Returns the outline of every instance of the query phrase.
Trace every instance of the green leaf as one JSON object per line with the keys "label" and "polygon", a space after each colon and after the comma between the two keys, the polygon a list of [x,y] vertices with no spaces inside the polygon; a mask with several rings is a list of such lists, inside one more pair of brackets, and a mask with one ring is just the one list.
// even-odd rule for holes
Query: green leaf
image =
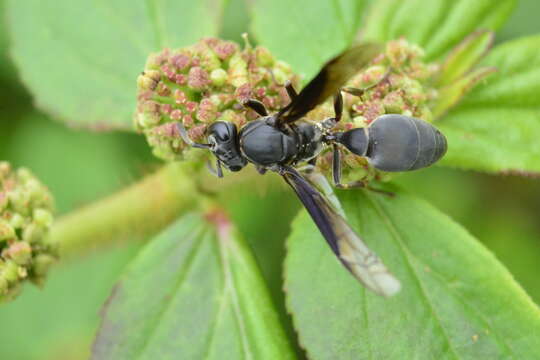
{"label": "green leaf", "polygon": [[449,53],[441,67],[440,73],[437,79],[437,87],[442,87],[450,85],[453,82],[457,80],[468,72],[485,56],[493,44],[494,38],[494,33],[487,31],[478,31],[470,35]]}
{"label": "green leaf", "polygon": [[481,65],[498,68],[498,72],[488,78],[484,83],[477,86],[462,102],[437,124],[448,139],[448,152],[441,163],[446,165],[491,172],[527,174],[540,172],[540,96],[540,51],[540,36],[533,36],[506,43],[497,47],[482,61]]}
{"label": "green leaf", "polygon": [[345,48],[351,43],[360,24],[366,0],[325,0],[317,1],[303,0],[299,1],[277,0],[268,1],[262,0],[255,0],[251,2],[252,31],[260,44],[270,49],[275,56],[288,62],[297,73],[304,75],[304,79],[308,80],[317,73],[322,64]]}
{"label": "green leaf", "polygon": [[395,197],[363,191],[342,191],[338,193],[351,224],[402,282],[402,292],[387,300],[364,289],[339,263],[307,214],[303,211],[293,224],[293,231],[288,240],[288,254],[286,258],[286,286],[288,306],[299,334],[299,339],[312,359],[530,359],[540,352],[540,311],[494,256],[462,228],[426,203],[394,187]]}
{"label": "green leaf", "polygon": [[290,359],[294,356],[257,267],[248,248],[226,221],[217,219],[213,225],[200,216],[192,214],[184,217],[151,242],[136,258],[115,288],[105,308],[103,323],[94,346],[93,359],[224,359]]}
{"label": "green leaf", "polygon": [[408,40],[423,47],[429,60],[440,58],[469,34],[478,29],[496,30],[503,24],[511,13],[515,6],[516,0],[502,0],[498,1],[486,0],[427,0],[380,0],[374,2],[367,16],[367,23],[362,33],[364,40],[385,41],[396,39],[403,36]]}
{"label": "green leaf", "polygon": [[[0,82],[5,83],[14,81],[16,79],[15,72],[12,65],[10,60],[9,60],[7,51],[8,47],[8,42],[7,35],[5,29],[6,29],[5,18],[2,16],[0,16]],[[4,14],[4,1],[0,0],[0,14]]]}
{"label": "green leaf", "polygon": [[456,105],[470,91],[479,83],[497,71],[497,69],[493,67],[482,67],[474,69],[449,85],[438,90],[438,98],[432,109],[433,118],[437,119],[445,114],[450,109]]}
{"label": "green leaf", "polygon": [[218,33],[219,21],[223,0],[163,1],[153,0],[109,0],[81,1],[59,0],[44,2],[40,0],[7,0],[6,7],[12,48],[11,53],[23,81],[33,94],[37,105],[57,118],[73,125],[104,129],[114,128],[131,129],[131,116],[135,106],[136,76],[142,71],[148,54],[166,47],[179,47],[191,44],[204,36],[212,36]]}

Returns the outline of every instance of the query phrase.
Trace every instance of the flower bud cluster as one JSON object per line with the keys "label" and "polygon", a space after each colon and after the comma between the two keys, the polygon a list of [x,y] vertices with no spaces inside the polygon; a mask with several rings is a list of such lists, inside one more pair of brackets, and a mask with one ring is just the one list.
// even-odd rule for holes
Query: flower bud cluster
{"label": "flower bud cluster", "polygon": [[346,86],[364,90],[361,96],[344,93],[345,108],[349,116],[351,126],[356,127],[366,126],[378,117],[384,114],[401,114],[418,118],[428,121],[433,120],[429,106],[437,98],[437,91],[430,83],[439,70],[439,65],[424,63],[422,59],[424,55],[423,49],[402,39],[388,42],[384,53],[375,58],[370,66],[353,78]]}
{"label": "flower bud cluster", "polygon": [[51,225],[53,218],[52,212],[53,202],[50,192],[30,171],[24,168],[12,169],[9,163],[0,161],[0,302],[10,300],[17,295],[23,282],[28,279],[37,284],[41,284],[49,267],[56,260],[56,251],[50,245],[45,243],[44,239]]}
{"label": "flower bud cluster", "polygon": [[137,110],[134,119],[136,129],[144,133],[156,156],[169,161],[183,158],[188,147],[180,138],[176,123],[182,123],[192,140],[196,142],[204,141],[205,131],[208,124],[220,120],[231,121],[239,127],[258,116],[251,110],[247,110],[241,105],[242,101],[253,98],[262,102],[270,112],[277,111],[290,101],[283,85],[287,79],[297,84],[298,79],[287,64],[277,60],[264,47],[252,47],[247,41],[243,50],[235,43],[214,38],[206,38],[191,46],[175,50],[166,49],[149,57],[145,69],[138,78]]}
{"label": "flower bud cluster", "polygon": [[[384,52],[375,58],[367,68],[359,73],[348,82],[345,89],[352,88],[349,92],[343,91],[344,103],[343,119],[337,126],[342,130],[348,130],[354,128],[367,126],[378,117],[385,114],[401,114],[418,118],[428,121],[433,121],[430,107],[437,97],[437,91],[432,82],[441,67],[436,64],[427,64],[422,60],[424,53],[420,47],[409,43],[403,39],[387,42]],[[370,167],[366,159],[344,151],[342,158],[344,182],[362,179],[369,180],[374,178],[383,181],[390,176]],[[319,110],[310,114],[314,117],[323,118],[333,113],[331,100],[322,106]],[[331,157],[329,153],[318,161],[318,165],[323,172],[330,172],[331,166]]]}

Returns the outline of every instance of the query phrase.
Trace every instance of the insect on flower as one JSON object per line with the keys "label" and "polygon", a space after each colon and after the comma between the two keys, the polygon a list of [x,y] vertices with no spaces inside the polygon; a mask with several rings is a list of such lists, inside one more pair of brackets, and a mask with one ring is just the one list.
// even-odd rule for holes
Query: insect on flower
{"label": "insect on flower", "polygon": [[[309,173],[317,158],[326,147],[332,147],[333,153],[332,171],[334,183],[337,188],[350,188],[364,186],[361,182],[341,184],[341,163],[339,147],[343,146],[354,154],[365,157],[374,168],[385,171],[408,171],[426,167],[436,162],[445,154],[447,146],[445,137],[432,125],[422,120],[402,115],[389,114],[378,117],[367,128],[357,128],[345,131],[334,131],[335,127],[342,117],[343,105],[342,90],[358,96],[362,93],[361,89],[342,88],[346,81],[354,75],[382,50],[379,45],[372,44],[360,44],[350,48],[327,63],[310,83],[298,94],[289,82],[284,85],[291,99],[290,103],[274,114],[269,114],[262,103],[253,99],[246,100],[243,105],[255,111],[261,117],[247,123],[239,129],[232,122],[218,121],[207,128],[207,143],[196,143],[191,140],[182,124],[177,124],[179,132],[186,143],[191,146],[210,150],[216,157],[216,175],[223,177],[222,166],[233,172],[239,171],[251,162],[262,175],[269,170],[280,174],[293,189],[309,213],[338,259],[358,280],[375,293],[385,296],[391,296],[399,291],[400,283],[388,270],[376,254],[367,247],[328,198],[308,179],[313,178]],[[315,123],[302,119],[306,114],[335,93],[334,108],[335,116]],[[308,163],[303,169],[298,165]]]}

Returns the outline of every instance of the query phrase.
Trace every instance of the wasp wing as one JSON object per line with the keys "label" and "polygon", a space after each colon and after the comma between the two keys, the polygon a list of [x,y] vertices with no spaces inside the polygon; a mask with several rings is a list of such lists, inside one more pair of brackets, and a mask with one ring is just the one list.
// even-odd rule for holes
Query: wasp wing
{"label": "wasp wing", "polygon": [[320,71],[303,89],[292,101],[277,114],[278,124],[291,123],[299,119],[317,106],[322,103],[330,96],[336,94],[341,87],[352,77],[364,67],[377,55],[382,52],[382,46],[378,44],[368,43],[354,45],[328,62],[324,66]]}
{"label": "wasp wing", "polygon": [[307,210],[334,253],[345,267],[362,283],[369,289],[382,296],[392,296],[400,290],[400,282],[393,276],[375,253],[370,250],[344,219],[321,193],[293,168],[285,167],[282,175],[287,183],[292,187]]}

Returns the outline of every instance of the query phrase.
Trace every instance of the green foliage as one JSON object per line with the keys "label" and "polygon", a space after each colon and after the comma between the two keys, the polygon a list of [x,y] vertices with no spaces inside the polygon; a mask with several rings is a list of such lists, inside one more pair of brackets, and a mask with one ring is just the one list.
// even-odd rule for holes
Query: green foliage
{"label": "green foliage", "polygon": [[104,321],[94,347],[93,359],[136,359],[175,358],[180,352],[184,358],[223,359],[221,358],[286,359],[293,358],[293,352],[283,331],[256,265],[246,246],[229,224],[218,223],[216,228],[198,215],[186,215],[159,236],[139,254],[115,288],[105,308]]}
{"label": "green foliage", "polygon": [[366,0],[347,0],[333,1],[329,0],[315,1],[306,0],[298,1],[276,0],[270,1],[256,0],[250,3],[251,17],[251,28],[255,36],[260,43],[269,48],[276,57],[286,60],[298,74],[304,75],[307,81],[319,71],[320,65],[351,43],[361,22],[364,8],[366,4]]}
{"label": "green foliage", "polygon": [[540,134],[540,96],[540,54],[537,50],[540,46],[540,36],[533,36],[506,43],[495,48],[481,64],[495,67],[498,71],[479,86],[456,108],[452,111],[440,123],[440,128],[449,139],[449,151],[442,163],[452,166],[493,172],[514,173],[540,173],[540,145],[538,141]]}
{"label": "green foliage", "polygon": [[0,316],[2,320],[0,327],[0,336],[2,340],[0,351],[0,358],[5,359],[30,360],[50,358],[72,360],[89,358],[91,342],[99,325],[98,312],[128,260],[135,255],[139,245],[130,246],[83,258],[52,268],[50,278],[43,289],[28,286],[17,300],[0,307]]}
{"label": "green foliage", "polygon": [[437,85],[440,87],[448,86],[464,75],[485,56],[491,47],[495,35],[491,32],[485,31],[477,31],[469,36],[453,51],[448,55],[443,64],[437,80]]}
{"label": "green foliage", "polygon": [[[286,295],[281,290],[281,268],[288,222],[297,205],[292,194],[275,188],[265,194],[266,175],[252,184],[243,184],[217,198],[230,212],[249,245],[234,230],[226,240],[207,220],[192,214],[183,217],[147,245],[134,260],[112,293],[94,349],[94,358],[185,358],[214,357],[267,359],[302,357],[301,346],[312,359],[402,358],[533,358],[540,350],[540,311],[495,257],[457,224],[417,197],[389,185],[398,194],[395,199],[364,191],[338,192],[351,224],[402,282],[402,292],[390,299],[382,299],[364,290],[337,261],[305,212],[294,222],[286,257]],[[266,47],[309,80],[322,64],[357,38],[385,41],[402,37],[425,48],[428,60],[445,64],[437,84],[441,100],[436,124],[449,139],[449,151],[441,165],[492,172],[535,174],[539,171],[540,39],[536,36],[499,45],[483,59],[491,40],[490,32],[478,32],[458,50],[451,51],[474,31],[500,29],[517,1],[383,0],[249,1],[249,13],[235,0],[157,1],[60,1],[50,2],[5,0],[9,39],[0,33],[0,50],[10,44],[10,52],[22,79],[41,109],[72,126],[99,129],[130,129],[134,110],[136,78],[150,52],[190,45],[201,37],[222,34],[239,39],[247,20],[257,42]],[[62,213],[144,173],[148,157],[134,138],[77,133],[46,122],[35,110],[10,110],[0,117],[0,153],[16,164],[32,167],[55,192]],[[525,189],[518,183],[487,181],[472,184],[477,177],[440,168],[403,176],[408,186],[449,212],[487,244],[537,300],[540,289],[535,273],[539,252],[537,244],[538,185]],[[18,303],[0,309],[0,337],[10,344],[0,347],[0,358],[37,359],[52,353],[47,344],[54,344],[55,358],[87,357],[90,333],[96,326],[97,308],[111,279],[95,279],[101,286],[85,286],[93,274],[104,274],[108,266],[99,264],[80,275],[49,284],[43,297],[33,292]],[[16,88],[13,71],[5,53],[0,55],[0,81]],[[67,342],[81,344],[74,355],[64,350]],[[221,27],[223,9],[227,3],[225,19],[229,24]],[[233,174],[226,174],[225,182],[239,179]],[[485,207],[496,196],[500,205]],[[232,9],[242,9],[239,22]],[[291,315],[284,314],[284,296]],[[482,78],[496,66],[498,73]],[[480,79],[475,91],[463,96]],[[152,202],[152,193],[140,200]],[[32,315],[41,304],[39,318]],[[149,224],[157,217],[148,213]],[[290,329],[291,316],[296,333]],[[535,15],[528,23],[536,25]]]}
{"label": "green foliage", "polygon": [[386,41],[405,36],[408,40],[421,46],[425,49],[429,60],[440,58],[469,34],[480,29],[495,30],[499,28],[509,16],[515,5],[516,0],[503,0],[494,2],[490,0],[433,0],[429,1],[417,0],[382,0],[374,2],[366,18],[366,24],[362,32],[363,38],[376,41]]}
{"label": "green foliage", "polygon": [[306,213],[294,220],[292,233],[288,240],[288,254],[285,264],[287,301],[299,334],[299,339],[312,359],[356,359],[360,358],[393,359],[428,359],[531,358],[540,345],[540,311],[497,260],[467,232],[429,205],[398,189],[390,189],[396,192],[395,198],[363,191],[339,191],[339,196],[350,223],[400,278],[404,286],[401,293],[390,299],[383,299],[359,287],[353,278],[336,260]]}
{"label": "green foliage", "polygon": [[38,106],[58,119],[76,126],[98,129],[120,128],[130,130],[132,123],[131,115],[135,107],[134,80],[143,68],[148,54],[166,47],[177,47],[190,44],[205,36],[217,35],[222,6],[221,0],[212,0],[191,2],[175,1],[166,2],[117,0],[111,1],[75,1],[64,0],[48,3],[38,0],[22,1],[6,0],[8,21],[11,31],[11,53],[19,69],[23,81],[31,90]]}

